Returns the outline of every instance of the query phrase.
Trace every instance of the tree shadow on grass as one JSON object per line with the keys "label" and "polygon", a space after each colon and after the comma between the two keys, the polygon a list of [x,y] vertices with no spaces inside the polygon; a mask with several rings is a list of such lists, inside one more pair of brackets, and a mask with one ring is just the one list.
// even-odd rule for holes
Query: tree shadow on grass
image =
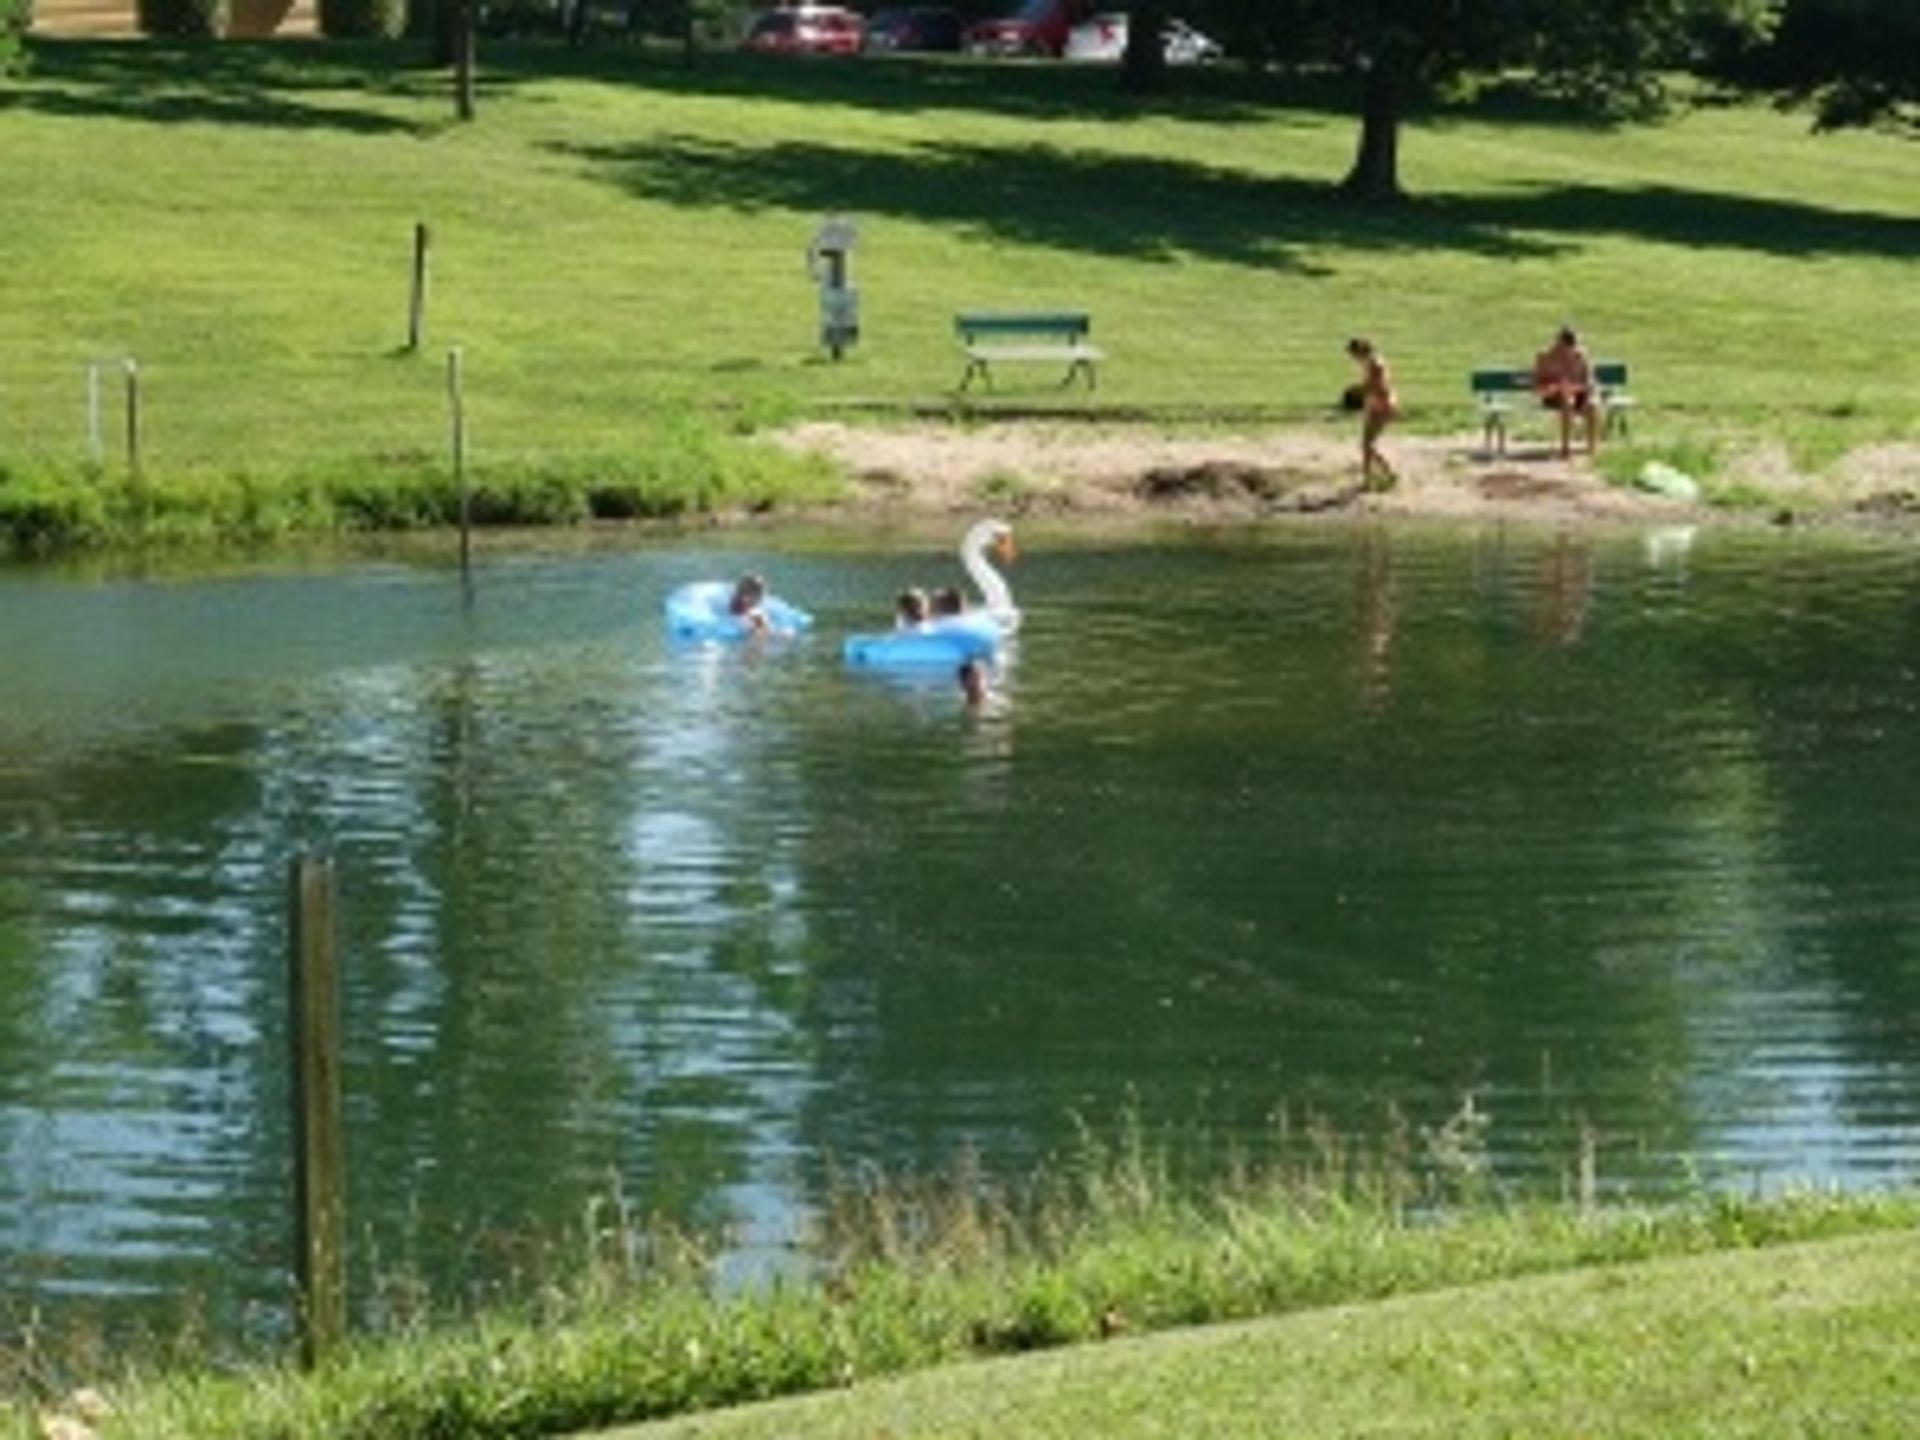
{"label": "tree shadow on grass", "polygon": [[1551,185],[1507,194],[1439,197],[1386,207],[1357,206],[1326,184],[1174,160],[1041,145],[1007,146],[934,141],[894,153],[859,151],[799,140],[752,146],[677,134],[644,145],[563,147],[634,196],[684,207],[844,212],[955,226],[993,240],[1137,261],[1164,262],[1184,256],[1304,274],[1326,273],[1311,253],[1321,247],[1366,251],[1444,251],[1501,259],[1540,259],[1570,253],[1596,237],[1613,236],[1658,244],[1747,251],[1779,257],[1838,255],[1892,258],[1920,255],[1920,221],[1771,199],[1658,186]]}
{"label": "tree shadow on grass", "polygon": [[[28,81],[0,94],[0,112],[34,112],[70,118],[116,118],[160,124],[196,123],[283,129],[329,129],[358,134],[417,133],[426,127],[416,120],[353,103],[356,95],[376,94],[416,98],[447,90],[444,75],[404,67],[389,54],[370,67],[357,47],[345,47],[337,57],[318,47],[280,42],[58,41],[37,44]],[[334,98],[322,101],[306,97],[322,94]]]}
{"label": "tree shadow on grass", "polygon": [[891,115],[962,110],[1012,119],[1117,122],[1173,118],[1217,125],[1284,121],[1288,109],[1301,111],[1301,125],[1314,109],[1350,110],[1344,91],[1337,100],[1326,85],[1290,84],[1283,98],[1277,81],[1236,68],[1196,67],[1171,72],[1163,92],[1145,97],[1124,92],[1115,66],[1033,61],[989,61],[942,55],[787,57],[704,51],[688,66],[674,52],[630,46],[569,50],[523,45],[489,50],[485,66],[515,79],[573,78],[639,86],[662,94],[847,107]]}
{"label": "tree shadow on grass", "polygon": [[1553,254],[1551,243],[1438,214],[1416,204],[1381,211],[1347,203],[1330,186],[1178,161],[1036,145],[1016,147],[934,142],[887,154],[795,141],[750,147],[680,134],[642,145],[560,147],[604,171],[610,180],[636,197],[691,208],[771,209],[880,215],[958,227],[994,240],[1154,263],[1189,257],[1309,274],[1324,273],[1305,251],[1326,244],[1357,249],[1404,250],[1440,247],[1506,259]]}
{"label": "tree shadow on grass", "polygon": [[1588,184],[1557,184],[1498,195],[1440,197],[1426,203],[1436,217],[1470,228],[1575,238],[1609,235],[1651,243],[1749,252],[1783,258],[1834,256],[1898,259],[1920,259],[1920,218],[1835,209],[1793,201],[1656,184],[1617,188]]}

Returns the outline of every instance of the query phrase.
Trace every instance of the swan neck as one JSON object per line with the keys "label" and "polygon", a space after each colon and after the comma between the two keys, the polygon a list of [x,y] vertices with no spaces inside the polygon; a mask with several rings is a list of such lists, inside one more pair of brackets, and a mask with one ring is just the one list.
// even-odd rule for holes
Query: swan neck
{"label": "swan neck", "polygon": [[985,607],[990,613],[1006,612],[1014,609],[1010,589],[1006,581],[985,557],[984,550],[987,540],[985,536],[970,540],[964,549],[962,556],[964,566],[982,596]]}

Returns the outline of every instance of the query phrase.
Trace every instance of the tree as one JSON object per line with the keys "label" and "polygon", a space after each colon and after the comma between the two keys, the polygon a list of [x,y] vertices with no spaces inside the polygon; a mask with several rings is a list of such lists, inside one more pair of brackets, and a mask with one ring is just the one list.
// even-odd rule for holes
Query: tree
{"label": "tree", "polygon": [[1820,129],[1879,124],[1920,134],[1920,5],[1913,0],[1785,0],[1779,23],[1763,40],[1740,34],[1722,48],[1721,75],[1747,87],[1774,92],[1791,102],[1811,104]]}
{"label": "tree", "polygon": [[30,21],[32,12],[31,0],[0,0],[0,77],[9,74],[21,64],[23,55],[22,39]]}
{"label": "tree", "polygon": [[1367,201],[1400,198],[1399,151],[1401,128],[1411,108],[1426,96],[1475,75],[1525,68],[1555,87],[1602,105],[1645,99],[1658,94],[1657,70],[1691,59],[1710,24],[1722,35],[1748,33],[1764,25],[1772,0],[1473,0],[1215,0],[1224,28],[1243,51],[1299,67],[1336,68],[1357,83],[1361,127],[1356,156],[1342,189]]}
{"label": "tree", "polygon": [[1163,88],[1165,80],[1165,55],[1163,37],[1166,19],[1165,0],[1133,0],[1126,47],[1122,59],[1122,85],[1134,94],[1151,94]]}
{"label": "tree", "polygon": [[462,121],[472,121],[475,117],[475,81],[477,14],[478,0],[452,0],[453,14],[453,73],[456,118]]}

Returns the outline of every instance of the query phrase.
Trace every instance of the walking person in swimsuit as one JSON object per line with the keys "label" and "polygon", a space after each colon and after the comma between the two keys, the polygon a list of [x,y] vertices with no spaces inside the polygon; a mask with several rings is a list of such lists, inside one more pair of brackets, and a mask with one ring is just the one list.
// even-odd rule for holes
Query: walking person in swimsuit
{"label": "walking person in swimsuit", "polygon": [[[1398,476],[1378,448],[1378,441],[1387,426],[1399,413],[1387,362],[1370,340],[1355,337],[1346,344],[1347,355],[1362,367],[1362,380],[1358,387],[1362,422],[1362,484],[1365,489],[1390,490]],[[1376,469],[1381,477],[1377,486],[1374,480]]]}

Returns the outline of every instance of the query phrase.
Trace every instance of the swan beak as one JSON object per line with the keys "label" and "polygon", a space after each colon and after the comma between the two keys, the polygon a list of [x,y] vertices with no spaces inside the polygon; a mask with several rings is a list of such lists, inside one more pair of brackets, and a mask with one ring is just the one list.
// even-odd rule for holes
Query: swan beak
{"label": "swan beak", "polygon": [[1002,532],[995,540],[995,552],[1002,563],[1012,563],[1018,559],[1017,547],[1012,532]]}

